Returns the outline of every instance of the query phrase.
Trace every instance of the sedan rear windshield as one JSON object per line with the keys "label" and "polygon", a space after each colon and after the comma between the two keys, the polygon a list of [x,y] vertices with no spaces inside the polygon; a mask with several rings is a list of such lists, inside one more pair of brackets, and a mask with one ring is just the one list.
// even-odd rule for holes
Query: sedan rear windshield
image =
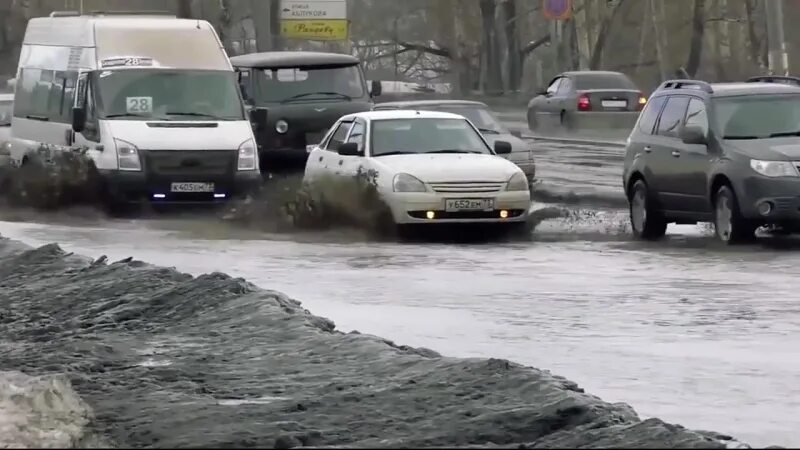
{"label": "sedan rear windshield", "polygon": [[718,132],[725,139],[763,139],[772,137],[791,136],[800,136],[800,95],[782,95],[752,95],[714,98],[713,102],[715,122]]}
{"label": "sedan rear windshield", "polygon": [[623,75],[605,74],[579,74],[574,76],[575,82],[575,89],[580,90],[605,89],[623,89],[627,90],[636,89],[636,86],[628,78]]}
{"label": "sedan rear windshield", "polygon": [[424,108],[427,109],[444,112],[448,112],[461,115],[468,119],[482,132],[492,134],[506,134],[509,132],[492,113],[492,112],[482,107],[453,105],[436,105],[436,106]]}
{"label": "sedan rear windshield", "polygon": [[450,119],[416,118],[414,119],[398,119],[378,120],[372,121],[371,132],[371,156],[379,156],[391,154],[456,153],[470,153],[493,154],[481,137],[465,119]]}

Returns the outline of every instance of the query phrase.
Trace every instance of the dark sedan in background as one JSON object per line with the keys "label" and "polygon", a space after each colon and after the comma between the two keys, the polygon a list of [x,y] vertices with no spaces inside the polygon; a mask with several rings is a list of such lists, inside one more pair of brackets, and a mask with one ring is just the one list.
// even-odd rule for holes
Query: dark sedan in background
{"label": "dark sedan in background", "polygon": [[561,73],[550,82],[547,87],[528,103],[527,112],[528,125],[531,131],[547,131],[557,129],[568,131],[587,128],[610,128],[631,129],[646,102],[646,98],[640,89],[623,73],[609,71],[575,71]]}
{"label": "dark sedan in background", "polygon": [[521,168],[530,182],[534,181],[536,169],[532,145],[529,141],[525,141],[520,138],[520,133],[511,131],[503,126],[487,105],[483,102],[463,100],[411,100],[379,103],[374,106],[373,110],[390,110],[405,109],[450,112],[464,116],[475,125],[491,146],[496,141],[505,141],[512,144],[512,152],[507,155],[501,155]]}

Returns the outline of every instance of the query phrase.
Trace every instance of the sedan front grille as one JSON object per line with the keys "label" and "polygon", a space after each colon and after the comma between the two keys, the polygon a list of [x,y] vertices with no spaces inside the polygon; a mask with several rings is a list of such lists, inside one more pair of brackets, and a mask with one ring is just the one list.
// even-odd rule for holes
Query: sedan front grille
{"label": "sedan front grille", "polygon": [[434,183],[430,183],[430,185],[434,191],[442,193],[486,193],[497,192],[503,189],[506,183],[498,182],[487,182],[456,182]]}

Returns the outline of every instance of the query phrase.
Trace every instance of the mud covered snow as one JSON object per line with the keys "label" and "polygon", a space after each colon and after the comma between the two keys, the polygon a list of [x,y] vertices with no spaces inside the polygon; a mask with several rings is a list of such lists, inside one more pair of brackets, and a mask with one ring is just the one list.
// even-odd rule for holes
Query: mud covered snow
{"label": "mud covered snow", "polygon": [[462,359],[442,356],[431,350],[403,347],[375,336],[337,332],[332,321],[312,315],[293,299],[217,272],[197,277],[130,259],[112,263],[68,254],[53,244],[34,249],[0,237],[0,446],[89,446],[100,437],[117,446],[200,447],[289,447],[306,446],[411,447],[496,445],[506,447],[573,447],[728,448],[741,445],[727,436],[690,430],[655,419],[640,420],[629,405],[607,403],[585,392],[574,383],[545,371],[495,359]]}

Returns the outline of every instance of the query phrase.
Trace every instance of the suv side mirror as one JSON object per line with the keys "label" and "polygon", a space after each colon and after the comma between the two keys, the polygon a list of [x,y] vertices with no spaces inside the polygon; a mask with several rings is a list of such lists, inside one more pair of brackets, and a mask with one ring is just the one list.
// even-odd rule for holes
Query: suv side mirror
{"label": "suv side mirror", "polygon": [[86,121],[86,110],[81,107],[72,107],[72,130],[76,133],[81,133],[85,129]]}
{"label": "suv side mirror", "polygon": [[344,156],[358,156],[360,155],[358,143],[354,142],[348,142],[340,145],[338,149],[338,154]]}
{"label": "suv side mirror", "polygon": [[687,125],[689,126],[684,126],[680,133],[680,137],[683,142],[687,144],[706,145],[708,144],[708,141],[705,130],[699,126],[695,125]]}
{"label": "suv side mirror", "polygon": [[510,129],[509,131],[511,135],[518,138],[522,138],[522,131],[519,129]]}
{"label": "suv side mirror", "polygon": [[512,146],[509,142],[505,141],[495,141],[494,144],[494,149],[495,153],[499,155],[506,154],[510,154],[512,151]]}
{"label": "suv side mirror", "polygon": [[376,97],[381,95],[382,93],[382,86],[381,81],[377,80],[372,80],[371,83],[370,94],[372,97]]}
{"label": "suv side mirror", "polygon": [[264,108],[252,108],[249,112],[251,122],[254,126],[254,130],[260,131],[266,129],[268,116],[268,111]]}

